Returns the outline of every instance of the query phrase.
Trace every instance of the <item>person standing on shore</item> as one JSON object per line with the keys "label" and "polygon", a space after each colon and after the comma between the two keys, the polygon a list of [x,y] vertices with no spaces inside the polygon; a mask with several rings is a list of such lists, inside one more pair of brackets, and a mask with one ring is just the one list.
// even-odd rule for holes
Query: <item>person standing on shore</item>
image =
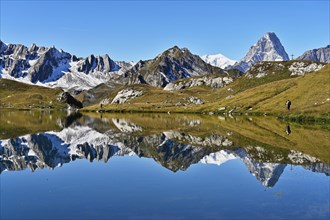
{"label": "person standing on shore", "polygon": [[287,109],[290,110],[291,105],[291,101],[289,100],[287,100],[286,105]]}

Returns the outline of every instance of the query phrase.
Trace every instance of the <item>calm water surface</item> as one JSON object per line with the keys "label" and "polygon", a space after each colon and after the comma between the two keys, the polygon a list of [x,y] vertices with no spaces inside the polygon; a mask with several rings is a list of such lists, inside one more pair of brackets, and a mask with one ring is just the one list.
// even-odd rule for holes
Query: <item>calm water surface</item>
{"label": "calm water surface", "polygon": [[251,117],[227,118],[215,116],[151,115],[114,114],[94,115],[67,115],[63,113],[31,112],[17,112],[1,111],[0,116],[0,219],[205,219],[329,219],[330,171],[329,161],[330,155],[329,130],[320,126],[306,126],[285,123],[271,117]]}

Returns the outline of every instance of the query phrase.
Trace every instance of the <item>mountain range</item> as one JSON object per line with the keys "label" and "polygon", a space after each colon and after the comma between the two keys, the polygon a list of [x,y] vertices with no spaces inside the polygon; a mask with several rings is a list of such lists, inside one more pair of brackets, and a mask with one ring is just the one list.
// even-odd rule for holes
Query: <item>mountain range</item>
{"label": "mountain range", "polygon": [[[245,57],[238,62],[231,60],[220,54],[199,56],[193,54],[186,48],[173,47],[160,54],[153,59],[136,62],[114,61],[106,54],[102,56],[89,55],[87,58],[81,58],[54,47],[46,47],[38,46],[34,44],[29,47],[19,44],[6,44],[0,41],[0,78],[5,78],[31,84],[40,85],[55,88],[60,88],[77,93],[84,90],[88,90],[102,84],[124,85],[137,84],[147,84],[158,87],[164,87],[168,84],[177,80],[209,74],[215,74],[224,77],[229,77],[233,78],[238,77],[244,73],[257,62],[266,61],[284,61],[289,60],[288,55],[276,34],[272,32],[267,32],[249,50]],[[303,60],[311,60],[323,62],[329,62],[329,45],[328,47],[308,51],[297,58]]]}

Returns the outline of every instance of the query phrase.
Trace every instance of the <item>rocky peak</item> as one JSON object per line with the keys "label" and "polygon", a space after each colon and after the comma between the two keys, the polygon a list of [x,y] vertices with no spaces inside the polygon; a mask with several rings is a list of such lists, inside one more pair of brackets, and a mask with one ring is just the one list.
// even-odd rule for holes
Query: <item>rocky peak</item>
{"label": "rocky peak", "polygon": [[11,55],[12,58],[17,59],[26,59],[26,58],[28,54],[28,48],[23,45],[19,44],[9,44],[4,52],[4,55]]}
{"label": "rocky peak", "polygon": [[228,67],[228,69],[238,69],[243,72],[246,72],[251,66],[257,62],[264,61],[284,61],[289,60],[289,57],[279,39],[274,32],[268,32],[260,38],[257,42],[257,43],[250,47],[249,51],[246,55],[241,61],[237,63],[232,66]]}
{"label": "rocky peak", "polygon": [[251,47],[249,51],[246,55],[241,61],[254,63],[260,61],[280,61],[289,60],[289,57],[279,39],[274,32],[267,32],[265,35],[260,38],[256,44]]}
{"label": "rocky peak", "polygon": [[33,43],[29,49],[29,52],[37,52],[39,48],[36,44]]}
{"label": "rocky peak", "polygon": [[109,56],[106,54],[102,56],[96,56],[96,58],[93,54],[89,56],[80,64],[80,65],[77,70],[80,72],[83,72],[87,74],[97,71],[98,72],[102,72],[106,73],[114,71],[118,71],[120,68],[120,66],[116,64],[113,60],[111,60]]}
{"label": "rocky peak", "polygon": [[29,72],[31,76],[31,82],[35,83],[38,81],[43,82],[48,79],[53,75],[53,78],[59,78],[64,73],[58,73],[54,70],[59,69],[67,70],[68,68],[68,63],[70,62],[71,58],[71,54],[65,52],[61,50],[57,50],[56,48],[52,47],[47,49],[44,53],[40,54],[40,56],[36,62],[29,70]]}
{"label": "rocky peak", "polygon": [[68,104],[71,108],[78,109],[83,107],[82,103],[76,99],[67,92],[62,92],[64,93],[61,93],[59,97],[58,98],[58,99],[60,102]]}
{"label": "rocky peak", "polygon": [[43,55],[47,56],[51,59],[57,60],[62,59],[69,59],[71,58],[71,54],[67,53],[60,49],[61,50],[56,49],[55,47],[51,47],[46,50],[44,54],[41,54],[41,56]]}
{"label": "rocky peak", "polygon": [[180,48],[177,46],[173,46],[175,47],[170,48],[157,56],[157,57],[151,60],[144,61],[140,61],[132,68],[125,73],[124,77],[129,78],[125,80],[127,84],[145,83],[149,84],[153,86],[161,87],[165,87],[169,83],[179,79],[187,78],[187,77],[203,75],[208,74],[219,74],[228,75],[228,73],[219,68],[210,65],[206,63],[198,56],[193,54],[186,48]]}
{"label": "rocky peak", "polygon": [[1,54],[6,50],[8,46],[3,42],[0,40],[0,54]]}

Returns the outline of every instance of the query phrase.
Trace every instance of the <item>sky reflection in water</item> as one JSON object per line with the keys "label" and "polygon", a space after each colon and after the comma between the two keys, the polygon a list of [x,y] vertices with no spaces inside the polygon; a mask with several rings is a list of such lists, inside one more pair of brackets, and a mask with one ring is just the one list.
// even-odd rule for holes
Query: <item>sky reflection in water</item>
{"label": "sky reflection in water", "polygon": [[[324,129],[290,125],[291,134],[286,134],[287,124],[271,118],[250,118],[229,119],[194,116],[183,117],[155,115],[103,115],[101,120],[98,115],[93,117],[81,116],[77,117],[70,123],[64,123],[56,117],[55,129],[33,135],[18,133],[18,138],[2,131],[0,154],[1,184],[1,219],[56,219],[60,218],[73,219],[90,219],[126,218],[158,219],[179,218],[192,219],[247,218],[286,218],[329,219],[329,164],[326,159],[329,154],[329,145],[326,140],[328,131]],[[317,142],[309,151],[310,142]]]}

